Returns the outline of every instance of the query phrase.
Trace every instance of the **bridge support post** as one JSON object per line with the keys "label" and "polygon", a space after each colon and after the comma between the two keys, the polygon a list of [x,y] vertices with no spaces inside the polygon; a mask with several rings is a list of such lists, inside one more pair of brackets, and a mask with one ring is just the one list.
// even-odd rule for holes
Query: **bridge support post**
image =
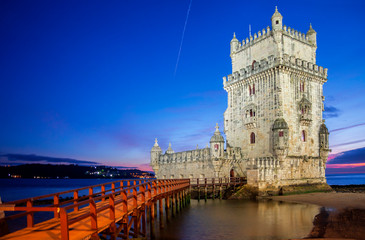
{"label": "bridge support post", "polygon": [[216,188],[215,184],[215,180],[213,177],[212,181],[213,187],[213,191],[212,198],[214,201],[215,197],[215,188]]}
{"label": "bridge support post", "polygon": [[157,201],[155,201],[153,205],[154,205],[154,216],[157,217]]}
{"label": "bridge support post", "polygon": [[170,197],[168,196],[166,196],[165,201],[165,207],[166,209],[170,208]]}
{"label": "bridge support post", "polygon": [[65,209],[63,208],[61,208],[60,211],[60,219],[61,235],[61,240],[69,240],[69,236],[68,221],[67,213]]}
{"label": "bridge support post", "polygon": [[172,216],[174,216],[175,202],[175,195],[176,194],[172,193],[171,198],[171,204]]}
{"label": "bridge support post", "polygon": [[161,218],[161,215],[163,215],[163,199],[161,198],[159,198],[159,214]]}
{"label": "bridge support post", "polygon": [[150,211],[151,219],[154,219],[155,217],[155,203],[151,203],[150,207]]}
{"label": "bridge support post", "polygon": [[[28,212],[27,215],[27,227],[30,228],[34,227],[34,212],[33,212],[29,210],[26,212]],[[27,208],[32,208],[33,204],[31,200],[28,200],[26,204]]]}
{"label": "bridge support post", "polygon": [[[54,195],[54,206],[58,207],[59,205],[59,195],[57,194],[58,195]],[[54,212],[54,218],[59,218],[59,213],[56,209]]]}
{"label": "bridge support post", "polygon": [[144,204],[141,208],[141,213],[140,211],[141,217],[142,232],[142,236],[143,234],[145,238],[146,236],[146,232],[147,234],[146,229],[146,208]]}

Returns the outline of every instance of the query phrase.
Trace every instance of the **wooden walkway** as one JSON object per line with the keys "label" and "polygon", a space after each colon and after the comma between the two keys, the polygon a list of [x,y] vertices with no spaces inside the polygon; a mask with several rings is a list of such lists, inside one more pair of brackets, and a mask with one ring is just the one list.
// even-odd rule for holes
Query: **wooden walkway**
{"label": "wooden walkway", "polygon": [[[162,204],[162,199],[165,198],[165,205],[169,206],[172,199],[172,204],[182,204],[182,200],[186,198],[190,182],[189,179],[173,179],[169,180],[145,180],[139,182],[128,180],[96,185],[48,195],[0,204],[0,210],[7,211],[25,211],[22,213],[7,217],[8,219],[12,219],[26,216],[28,227],[1,237],[0,239],[14,240],[21,239],[31,240],[50,239],[60,239],[64,240],[73,239],[99,239],[98,234],[102,233],[110,236],[111,239],[120,238],[126,239],[130,237],[146,237],[146,231],[147,207],[152,217],[155,215],[155,202],[159,201],[160,211],[163,211]],[[54,218],[34,225],[34,212],[54,212]],[[42,207],[33,206],[36,200],[46,199],[53,196],[53,205]],[[60,202],[60,195],[66,194],[74,192],[74,198],[70,200]],[[81,197],[78,196],[79,192],[89,188],[89,195]],[[94,189],[101,187],[101,191],[94,193]],[[111,185],[111,189],[105,190],[107,185]],[[119,187],[115,186],[119,183]]]}
{"label": "wooden walkway", "polygon": [[[159,211],[160,218],[164,215],[163,205],[167,210],[171,206],[178,210],[187,204],[190,199],[189,191],[197,187],[200,195],[200,188],[205,189],[205,198],[208,186],[213,189],[213,197],[216,188],[222,191],[223,187],[242,185],[246,183],[243,178],[218,178],[216,179],[185,179],[133,180],[123,180],[80,188],[67,191],[0,204],[0,211],[10,212],[14,211],[21,212],[0,220],[10,220],[25,217],[27,222],[27,227],[1,237],[0,240],[25,240],[60,239],[64,240],[75,239],[100,239],[99,235],[111,239],[123,238],[121,239],[147,237],[147,221],[152,224]],[[40,212],[53,212],[53,218],[34,225],[34,215]],[[61,198],[66,195],[74,194],[72,199]],[[85,196],[78,196],[84,191],[89,191]],[[150,232],[154,231],[150,226]]]}

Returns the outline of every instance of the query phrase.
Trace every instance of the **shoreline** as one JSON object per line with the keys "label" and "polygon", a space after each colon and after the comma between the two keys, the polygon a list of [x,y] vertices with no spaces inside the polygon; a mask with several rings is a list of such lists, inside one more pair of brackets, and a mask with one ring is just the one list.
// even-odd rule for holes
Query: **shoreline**
{"label": "shoreline", "polygon": [[279,196],[274,196],[266,197],[264,198],[279,201],[296,203],[307,204],[312,204],[324,207],[330,208],[334,208],[338,210],[347,209],[360,209],[365,210],[365,192],[337,192],[318,192],[312,193],[298,194]]}

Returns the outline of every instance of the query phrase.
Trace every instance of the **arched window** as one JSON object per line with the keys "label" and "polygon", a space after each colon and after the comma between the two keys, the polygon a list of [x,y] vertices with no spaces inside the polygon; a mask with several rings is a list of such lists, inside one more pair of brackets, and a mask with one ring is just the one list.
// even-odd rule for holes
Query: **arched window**
{"label": "arched window", "polygon": [[302,130],[302,141],[305,142],[306,142],[306,139],[307,135],[306,137],[306,131],[304,130]]}
{"label": "arched window", "polygon": [[279,131],[279,137],[283,137],[284,136],[284,132],[283,131]]}
{"label": "arched window", "polygon": [[305,90],[305,86],[304,82],[300,82],[300,92],[304,92]]}
{"label": "arched window", "polygon": [[254,64],[256,63],[255,59],[252,63],[252,70],[254,70]]}
{"label": "arched window", "polygon": [[253,117],[253,112],[251,108],[250,111],[250,117]]}
{"label": "arched window", "polygon": [[255,92],[255,84],[253,84],[252,93],[254,96]]}
{"label": "arched window", "polygon": [[253,144],[255,143],[255,133],[252,132],[250,136],[250,143]]}
{"label": "arched window", "polygon": [[252,95],[252,92],[251,85],[249,85],[249,95]]}

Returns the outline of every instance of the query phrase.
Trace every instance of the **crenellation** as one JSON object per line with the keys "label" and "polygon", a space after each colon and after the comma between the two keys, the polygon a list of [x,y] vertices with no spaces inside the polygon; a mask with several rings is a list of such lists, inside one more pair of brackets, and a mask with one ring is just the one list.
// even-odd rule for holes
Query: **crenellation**
{"label": "crenellation", "polygon": [[284,54],[283,58],[276,58],[272,55],[267,58],[262,59],[253,63],[254,67],[252,69],[252,65],[241,69],[226,77],[224,77],[224,86],[227,86],[231,84],[241,80],[246,79],[251,76],[264,71],[271,68],[280,66],[280,65],[284,66],[293,67],[296,69],[300,69],[307,73],[311,73],[323,78],[323,79],[327,78],[328,69],[321,66],[317,66],[317,65],[295,57]]}

